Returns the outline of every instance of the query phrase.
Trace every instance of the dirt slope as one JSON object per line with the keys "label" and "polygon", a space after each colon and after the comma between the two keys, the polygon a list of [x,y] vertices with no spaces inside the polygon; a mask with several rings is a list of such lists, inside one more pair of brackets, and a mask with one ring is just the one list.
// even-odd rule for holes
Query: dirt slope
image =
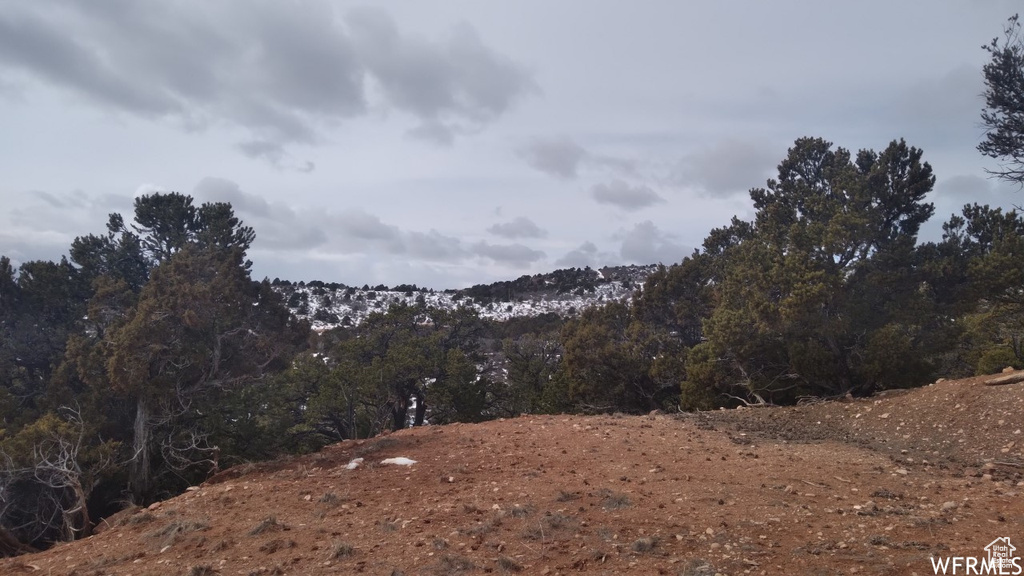
{"label": "dirt slope", "polygon": [[[372,440],[339,443],[311,456],[229,470],[183,495],[144,510],[124,511],[101,534],[38,554],[0,561],[0,574],[116,575],[503,574],[933,574],[929,556],[978,556],[996,537],[1007,537],[1024,550],[1024,384],[985,386],[978,379],[940,383],[913,391],[862,400],[782,408],[745,409],[690,415],[525,417],[482,424],[419,428]],[[413,466],[379,464],[390,456],[415,459]],[[351,471],[345,467],[355,457],[365,458],[364,465]]]}

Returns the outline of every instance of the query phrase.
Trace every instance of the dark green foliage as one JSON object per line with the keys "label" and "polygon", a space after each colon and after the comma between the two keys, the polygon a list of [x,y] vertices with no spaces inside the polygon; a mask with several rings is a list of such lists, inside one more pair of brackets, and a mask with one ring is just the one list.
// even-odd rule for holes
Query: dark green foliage
{"label": "dark green foliage", "polygon": [[881,388],[922,382],[932,371],[924,353],[934,326],[928,319],[933,303],[919,289],[926,278],[917,265],[916,235],[921,224],[929,218],[934,208],[922,200],[935,183],[929,164],[920,162],[921,152],[898,140],[880,154],[865,149],[855,156],[820,139],[800,139],[779,167],[779,178],[750,192],[758,214],[750,227],[733,225],[740,233],[718,235],[720,280],[715,285],[716,307],[704,323],[704,348],[687,362],[691,385],[743,398],[787,402],[801,395],[863,394]]}
{"label": "dark green foliage", "polygon": [[259,388],[270,397],[280,397],[280,401],[264,403],[270,411],[263,420],[273,426],[286,422],[283,436],[296,447],[313,447],[341,439],[368,437],[384,431],[429,422],[438,424],[456,421],[479,421],[494,416],[502,392],[489,373],[490,369],[478,347],[484,326],[473,310],[463,308],[447,311],[394,303],[386,312],[374,312],[358,327],[333,331],[321,337],[320,348],[325,352],[298,356],[290,369]]}
{"label": "dark green foliage", "polygon": [[499,408],[509,417],[524,413],[554,413],[568,411],[571,407],[568,401],[568,391],[558,371],[562,350],[556,334],[527,334],[514,338],[507,338],[502,343],[502,352],[504,356],[504,365],[507,372],[505,393]]}
{"label": "dark green foliage", "polygon": [[578,318],[568,321],[562,330],[561,337],[564,354],[561,370],[566,381],[570,400],[585,411],[623,411],[638,412],[661,408],[676,401],[681,380],[684,349],[679,339],[658,326],[643,322],[635,317],[634,310],[622,303],[613,302],[604,306],[587,309]]}
{"label": "dark green foliage", "polygon": [[982,154],[1002,161],[1000,168],[989,171],[1002,179],[1024,186],[1024,39],[1021,35],[1021,26],[1017,14],[1007,20],[1002,41],[997,37],[988,45],[983,47],[992,58],[983,68],[986,89],[984,93],[986,104],[981,116],[986,132],[984,141],[977,148]]}
{"label": "dark green foliage", "polygon": [[1024,282],[1024,219],[1014,210],[1007,212],[985,206],[967,205],[960,216],[953,215],[944,227],[945,232],[942,243],[929,247],[935,256],[934,264],[942,279],[935,284],[943,297],[951,301],[950,308],[956,311],[959,317],[956,347],[946,358],[947,373],[958,376],[988,373],[1004,367],[1021,365],[1024,361],[1024,297],[1020,290]]}
{"label": "dark green foliage", "polygon": [[307,328],[293,321],[271,284],[251,281],[244,253],[253,240],[252,230],[241,225],[228,204],[192,205],[192,198],[178,194],[156,194],[136,198],[135,224],[128,228],[119,214],[110,215],[106,234],[78,237],[70,247],[71,261],[24,263],[16,275],[7,258],[0,258],[0,413],[0,449],[5,467],[0,471],[0,501],[18,504],[0,506],[0,526],[15,529],[19,537],[38,543],[87,535],[92,517],[114,511],[113,499],[122,499],[128,487],[134,500],[144,502],[202,479],[224,459],[238,457],[238,448],[248,442],[260,443],[251,424],[248,387],[267,373],[283,370],[296,349],[305,345]]}

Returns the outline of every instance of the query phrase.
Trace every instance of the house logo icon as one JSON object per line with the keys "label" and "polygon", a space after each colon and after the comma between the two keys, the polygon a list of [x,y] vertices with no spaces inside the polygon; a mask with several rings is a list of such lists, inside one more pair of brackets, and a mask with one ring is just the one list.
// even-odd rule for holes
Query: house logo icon
{"label": "house logo icon", "polygon": [[984,547],[988,557],[961,556],[943,557],[931,557],[931,562],[934,574],[948,574],[956,576],[963,575],[981,575],[1018,576],[1024,574],[1024,568],[1021,564],[1021,558],[1014,555],[1016,548],[1010,541],[1010,537],[999,537]]}
{"label": "house logo icon", "polygon": [[1010,541],[1009,537],[999,537],[983,548],[988,554],[989,565],[996,568],[1010,567],[1014,565],[1013,560],[1015,557],[1013,553],[1016,548]]}

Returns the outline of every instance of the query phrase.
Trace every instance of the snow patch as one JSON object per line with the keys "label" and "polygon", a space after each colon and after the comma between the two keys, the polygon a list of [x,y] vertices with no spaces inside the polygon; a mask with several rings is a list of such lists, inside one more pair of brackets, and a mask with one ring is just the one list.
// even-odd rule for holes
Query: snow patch
{"label": "snow patch", "polygon": [[381,464],[385,465],[389,464],[405,466],[410,466],[418,462],[417,461],[404,457],[397,457],[395,458],[388,458],[381,461]]}

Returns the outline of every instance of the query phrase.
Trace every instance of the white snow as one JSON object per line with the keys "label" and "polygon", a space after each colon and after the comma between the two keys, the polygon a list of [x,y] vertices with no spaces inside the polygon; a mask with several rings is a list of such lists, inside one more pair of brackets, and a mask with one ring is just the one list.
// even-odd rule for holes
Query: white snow
{"label": "white snow", "polygon": [[362,458],[355,458],[349,462],[346,466],[346,470],[353,470],[359,467],[363,463],[364,459]]}
{"label": "white snow", "polygon": [[[306,307],[305,314],[300,314],[296,308],[292,308],[292,315],[309,320],[314,330],[322,331],[345,325],[357,326],[373,311],[386,311],[391,304],[400,303],[415,305],[418,298],[429,308],[451,310],[464,306],[475,309],[481,318],[502,321],[517,317],[532,317],[547,313],[554,313],[564,317],[571,316],[589,307],[612,301],[628,301],[654,267],[638,267],[631,273],[628,283],[619,279],[609,280],[606,274],[598,270],[595,275],[597,282],[593,292],[556,294],[550,291],[522,295],[511,301],[498,301],[488,304],[479,303],[469,297],[447,292],[411,292],[366,290],[342,287],[334,289],[327,287],[301,286],[276,287],[286,297],[298,292]],[[321,309],[329,315],[336,317],[337,321],[327,322],[314,318]],[[553,281],[545,279],[545,284],[554,285]]]}
{"label": "white snow", "polygon": [[397,457],[395,458],[388,458],[381,461],[381,464],[385,465],[390,464],[404,466],[410,466],[418,462],[417,461],[404,457]]}

